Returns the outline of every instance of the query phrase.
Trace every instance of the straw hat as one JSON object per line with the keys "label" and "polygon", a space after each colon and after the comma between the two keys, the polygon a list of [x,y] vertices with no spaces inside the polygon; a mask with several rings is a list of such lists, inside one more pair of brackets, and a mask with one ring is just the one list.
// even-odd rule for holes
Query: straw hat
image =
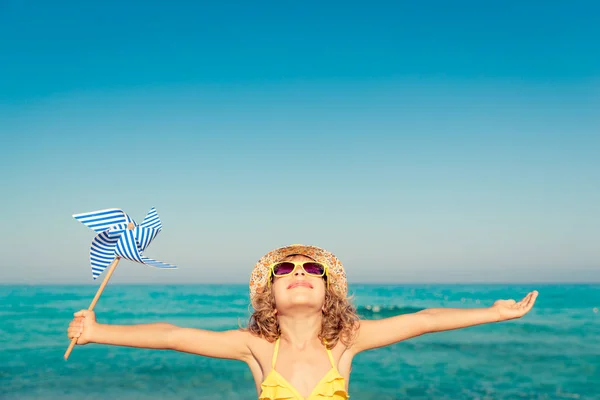
{"label": "straw hat", "polygon": [[331,253],[318,247],[308,245],[296,244],[281,247],[271,251],[262,257],[256,264],[252,272],[249,285],[250,291],[250,298],[253,305],[255,296],[265,287],[270,277],[270,266],[290,255],[295,254],[304,255],[328,266],[328,277],[330,280],[330,284],[334,286],[343,293],[347,293],[347,281],[344,267],[337,257]]}

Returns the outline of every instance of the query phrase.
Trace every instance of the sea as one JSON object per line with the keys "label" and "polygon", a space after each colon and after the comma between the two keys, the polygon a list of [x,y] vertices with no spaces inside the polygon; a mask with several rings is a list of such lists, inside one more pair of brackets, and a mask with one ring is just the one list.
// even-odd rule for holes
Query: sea
{"label": "sea", "polygon": [[[452,285],[426,284],[394,285],[356,284],[349,287],[361,318],[375,319],[440,307],[461,308],[488,307],[497,299],[520,299],[531,290],[539,290],[539,296],[532,311],[520,319],[425,335],[390,346],[362,353],[355,358],[349,386],[351,400],[437,399],[600,399],[600,284],[502,284]],[[69,344],[66,330],[74,312],[88,307],[97,289],[94,285],[68,286],[0,285],[0,399],[118,400],[141,399],[256,399],[257,395],[250,371],[243,362],[214,359],[170,351],[128,348],[93,344],[76,346],[67,362],[62,358]],[[217,330],[235,329],[246,324],[249,314],[247,285],[129,285],[115,284],[107,286],[95,309],[99,322],[117,324],[167,322],[180,326]]]}

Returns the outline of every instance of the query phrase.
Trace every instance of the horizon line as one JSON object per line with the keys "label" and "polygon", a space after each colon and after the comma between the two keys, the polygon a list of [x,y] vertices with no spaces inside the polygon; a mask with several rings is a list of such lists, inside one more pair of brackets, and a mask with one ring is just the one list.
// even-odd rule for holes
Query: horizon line
{"label": "horizon line", "polygon": [[[349,283],[348,286],[360,285],[377,286],[421,285],[600,285],[600,280],[598,281],[582,282],[572,281],[574,282],[548,281],[539,282],[531,281],[522,281],[506,282],[502,281],[486,282],[425,282],[359,282]],[[143,282],[119,282],[117,283],[112,283],[111,286],[199,286],[215,286],[219,285],[236,286],[248,286],[248,283],[214,282],[175,282],[165,283]],[[93,286],[100,285],[101,281],[97,282],[79,283],[76,282],[64,283],[54,283],[34,282],[30,283],[18,282],[0,282],[0,286]]]}

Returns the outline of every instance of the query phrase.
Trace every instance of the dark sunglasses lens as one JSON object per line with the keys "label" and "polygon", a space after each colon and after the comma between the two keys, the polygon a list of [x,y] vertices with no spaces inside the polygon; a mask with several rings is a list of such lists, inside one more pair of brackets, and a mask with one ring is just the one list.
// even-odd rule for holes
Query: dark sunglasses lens
{"label": "dark sunglasses lens", "polygon": [[317,275],[322,275],[325,269],[325,268],[322,264],[313,262],[308,262],[303,264],[304,269],[308,274]]}
{"label": "dark sunglasses lens", "polygon": [[294,269],[294,264],[289,262],[281,262],[283,263],[279,263],[274,266],[273,271],[275,275],[285,275],[291,273]]}

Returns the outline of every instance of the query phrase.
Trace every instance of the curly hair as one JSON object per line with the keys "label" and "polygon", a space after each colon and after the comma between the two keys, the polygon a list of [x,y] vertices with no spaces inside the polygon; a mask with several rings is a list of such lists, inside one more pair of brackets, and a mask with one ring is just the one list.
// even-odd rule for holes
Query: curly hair
{"label": "curly hair", "polygon": [[[325,299],[322,313],[323,317],[320,332],[318,336],[328,349],[334,348],[340,339],[348,348],[353,344],[359,325],[359,318],[354,307],[347,296],[336,289],[334,285],[328,285],[325,292]],[[254,311],[250,317],[247,330],[256,336],[261,337],[273,343],[281,334],[280,328],[276,313],[275,299],[272,290],[272,285],[268,285],[254,298]]]}

